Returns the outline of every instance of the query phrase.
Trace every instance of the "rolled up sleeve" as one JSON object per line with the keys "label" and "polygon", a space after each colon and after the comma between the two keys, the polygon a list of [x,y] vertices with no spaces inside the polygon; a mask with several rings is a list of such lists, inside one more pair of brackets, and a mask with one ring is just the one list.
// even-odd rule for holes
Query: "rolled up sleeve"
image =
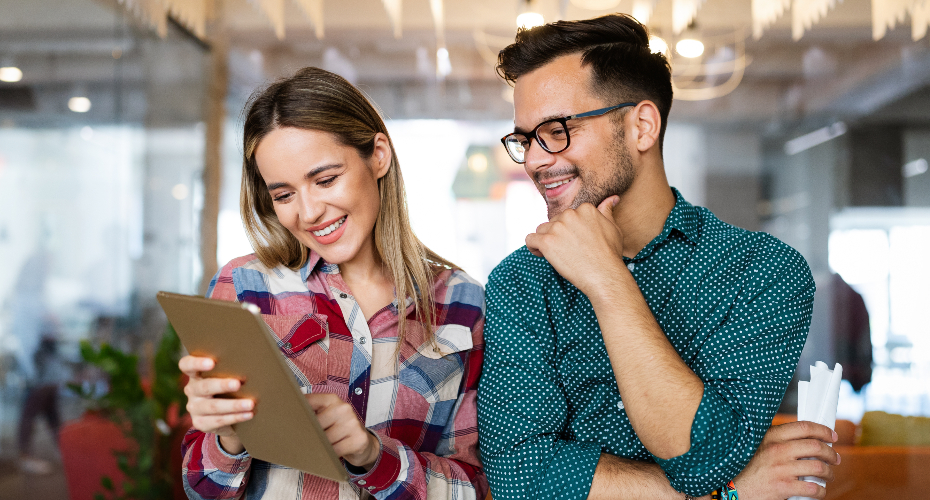
{"label": "rolled up sleeve", "polygon": [[691,428],[691,446],[688,453],[666,460],[654,456],[675,489],[696,496],[704,495],[738,475],[753,456],[782,400],[795,370],[808,333],[812,314],[815,285],[806,261],[794,250],[780,242],[757,253],[744,276],[745,280],[731,311],[689,365],[704,382],[704,393]]}
{"label": "rolled up sleeve", "polygon": [[[564,439],[569,413],[569,406],[559,382],[552,354],[554,349],[552,332],[535,331],[525,325],[523,311],[547,311],[538,294],[524,294],[515,288],[507,270],[500,268],[491,275],[487,286],[488,320],[485,331],[486,351],[485,366],[478,397],[479,441],[482,458],[495,500],[530,498],[583,499],[587,497],[601,452],[601,445]],[[513,304],[514,299],[520,302],[519,308]]]}

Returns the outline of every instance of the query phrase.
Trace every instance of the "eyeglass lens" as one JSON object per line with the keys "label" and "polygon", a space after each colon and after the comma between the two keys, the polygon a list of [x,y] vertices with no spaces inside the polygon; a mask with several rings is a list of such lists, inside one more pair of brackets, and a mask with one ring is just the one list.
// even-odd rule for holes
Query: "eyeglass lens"
{"label": "eyeglass lens", "polygon": [[[551,121],[541,124],[536,130],[536,136],[537,140],[544,149],[551,153],[557,153],[562,151],[567,148],[569,139],[567,130],[561,121]],[[516,162],[523,163],[525,160],[525,152],[530,146],[528,138],[522,134],[513,134],[507,138],[506,145],[509,153]]]}

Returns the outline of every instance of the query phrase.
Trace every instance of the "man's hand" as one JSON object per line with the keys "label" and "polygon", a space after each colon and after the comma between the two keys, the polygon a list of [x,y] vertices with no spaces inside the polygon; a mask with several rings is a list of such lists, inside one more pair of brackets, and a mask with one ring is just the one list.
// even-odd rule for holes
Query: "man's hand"
{"label": "man's hand", "polygon": [[335,453],[353,465],[368,470],[374,465],[380,455],[380,442],[364,425],[357,417],[352,406],[333,394],[305,394],[306,398],[317,417],[328,439],[333,446]]}
{"label": "man's hand", "polygon": [[[814,476],[830,483],[834,477],[833,467],[840,463],[840,456],[827,444],[836,442],[836,434],[830,428],[811,422],[801,421],[788,423],[770,428],[752,459],[744,470],[733,481],[741,500],[783,500],[793,496],[800,496],[822,499],[826,496],[826,489],[815,483],[800,480],[799,476]],[[804,458],[814,458],[814,460],[800,460]]]}
{"label": "man's hand", "polygon": [[612,218],[612,210],[619,200],[618,195],[606,198],[597,208],[590,204],[583,204],[576,209],[567,209],[548,222],[538,226],[537,231],[526,236],[526,244],[530,252],[537,256],[544,257],[560,275],[590,297],[593,292],[604,286],[600,278],[611,274],[623,267],[622,254],[624,237]]}

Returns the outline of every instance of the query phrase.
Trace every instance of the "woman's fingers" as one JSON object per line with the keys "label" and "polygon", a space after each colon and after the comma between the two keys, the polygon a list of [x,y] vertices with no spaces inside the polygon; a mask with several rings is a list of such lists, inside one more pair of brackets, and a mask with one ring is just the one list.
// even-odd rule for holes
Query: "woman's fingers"
{"label": "woman's fingers", "polygon": [[230,426],[250,419],[255,415],[251,412],[238,413],[213,416],[196,416],[192,417],[192,423],[193,427],[202,432],[213,433],[226,436],[235,434]]}
{"label": "woman's fingers", "polygon": [[188,411],[193,416],[212,416],[238,413],[252,411],[254,407],[254,402],[249,399],[233,399],[211,398],[189,398],[187,406]]}
{"label": "woman's fingers", "polygon": [[200,372],[209,371],[215,366],[215,361],[209,358],[188,355],[181,358],[178,364],[181,371],[189,376],[199,376]]}
{"label": "woman's fingers", "polygon": [[241,387],[241,383],[238,379],[220,378],[202,378],[194,376],[190,378],[185,388],[185,394],[189,397],[210,397],[233,392],[237,390]]}

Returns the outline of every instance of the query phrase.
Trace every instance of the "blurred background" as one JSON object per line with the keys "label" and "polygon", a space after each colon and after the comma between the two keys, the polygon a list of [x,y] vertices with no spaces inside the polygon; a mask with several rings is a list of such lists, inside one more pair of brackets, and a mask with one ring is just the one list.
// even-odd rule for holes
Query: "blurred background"
{"label": "blurred background", "polygon": [[[654,50],[668,53],[674,69],[675,97],[664,148],[669,181],[692,203],[708,207],[727,223],[775,235],[804,254],[818,283],[813,322],[796,378],[806,379],[815,360],[844,364],[839,417],[857,423],[871,410],[902,416],[930,416],[930,39],[930,2],[899,0],[122,0],[0,0],[0,262],[0,387],[0,498],[68,498],[64,469],[56,441],[57,429],[83,415],[88,403],[64,386],[74,382],[91,393],[107,392],[106,378],[83,363],[78,342],[106,343],[137,356],[142,379],[149,377],[166,321],[154,298],[158,290],[200,294],[220,264],[251,251],[240,222],[241,112],[252,90],[309,64],[335,72],[359,86],[383,112],[402,166],[414,228],[425,243],[483,282],[501,258],[523,245],[525,235],[546,219],[545,205],[521,167],[508,159],[498,139],[512,129],[512,90],[493,71],[497,52],[512,41],[518,25],[628,11],[652,29]],[[796,411],[794,382],[782,410]]]}

